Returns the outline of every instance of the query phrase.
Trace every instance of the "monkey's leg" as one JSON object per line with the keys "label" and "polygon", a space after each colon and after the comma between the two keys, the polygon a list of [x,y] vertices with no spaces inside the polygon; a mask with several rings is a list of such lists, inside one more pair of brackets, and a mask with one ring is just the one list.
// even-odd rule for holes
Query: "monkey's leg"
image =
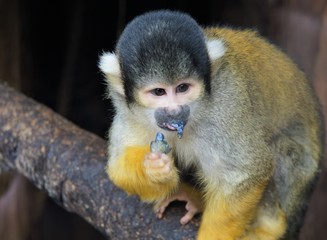
{"label": "monkey's leg", "polygon": [[185,208],[188,212],[181,218],[180,223],[184,225],[191,221],[193,217],[197,214],[202,212],[203,210],[203,205],[202,194],[196,189],[190,185],[185,183],[182,183],[178,191],[162,201],[157,203],[154,207],[154,210],[158,218],[162,218],[163,214],[170,203],[177,200],[178,201],[185,201],[186,203]]}
{"label": "monkey's leg", "polygon": [[282,238],[285,233],[287,225],[286,220],[285,214],[280,207],[278,202],[278,198],[275,187],[273,182],[271,182],[266,192],[265,192],[256,216],[256,217],[246,233],[241,239],[244,240],[277,240]]}
{"label": "monkey's leg", "polygon": [[175,191],[179,183],[179,178],[177,169],[174,165],[172,159],[168,156],[164,154],[159,155],[151,153],[149,146],[133,146],[129,147],[126,147],[124,152],[120,158],[109,162],[107,171],[112,181],[118,186],[130,194],[137,194],[143,201],[156,201],[165,198]]}
{"label": "monkey's leg", "polygon": [[238,189],[240,192],[226,196],[221,192],[213,192],[217,189],[208,189],[212,191],[206,194],[205,207],[200,228],[197,237],[198,240],[234,240],[242,236],[248,224],[251,223],[255,216],[258,205],[267,183],[261,183],[242,190]]}
{"label": "monkey's leg", "polygon": [[245,236],[240,239],[245,240],[277,240],[282,238],[285,233],[286,229],[286,221],[284,213],[280,208],[278,208],[272,213],[267,212],[267,210],[263,209],[259,209],[256,221],[254,223],[250,228]]}

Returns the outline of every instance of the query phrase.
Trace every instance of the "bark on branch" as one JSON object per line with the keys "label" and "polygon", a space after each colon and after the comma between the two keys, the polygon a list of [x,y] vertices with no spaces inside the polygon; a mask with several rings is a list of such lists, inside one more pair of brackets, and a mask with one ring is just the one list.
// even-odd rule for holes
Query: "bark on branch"
{"label": "bark on branch", "polygon": [[183,213],[183,209],[179,207],[171,207],[163,220],[157,220],[150,206],[140,202],[137,198],[128,196],[122,191],[115,187],[108,179],[104,170],[106,162],[106,142],[93,134],[79,128],[55,113],[48,108],[30,99],[8,87],[0,83],[0,173],[11,170],[16,170],[24,175],[39,188],[45,191],[62,206],[69,211],[77,213],[95,227],[112,239],[193,239],[198,225],[198,219],[185,226],[180,225],[179,220]]}

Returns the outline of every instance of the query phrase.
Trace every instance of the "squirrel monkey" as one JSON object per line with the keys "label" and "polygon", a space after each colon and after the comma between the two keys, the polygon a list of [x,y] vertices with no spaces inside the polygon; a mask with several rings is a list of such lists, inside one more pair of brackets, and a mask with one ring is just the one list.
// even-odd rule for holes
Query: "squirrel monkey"
{"label": "squirrel monkey", "polygon": [[[266,239],[295,239],[298,234],[312,188],[317,176],[323,151],[323,133],[320,107],[310,84],[304,75],[288,57],[253,31],[214,27],[202,28],[188,14],[164,10],[146,13],[132,20],[124,30],[118,42],[114,53],[104,53],[100,58],[99,67],[107,78],[109,95],[113,102],[116,112],[109,136],[109,158],[107,171],[112,182],[130,194],[137,194],[143,201],[154,202],[157,215],[161,217],[169,203],[176,199],[186,201],[187,213],[181,219],[182,224],[188,223],[197,212],[203,212],[197,239],[202,240]],[[150,143],[161,130],[171,148],[170,152],[150,151]],[[196,182],[196,187],[185,182],[183,175],[189,171]]]}

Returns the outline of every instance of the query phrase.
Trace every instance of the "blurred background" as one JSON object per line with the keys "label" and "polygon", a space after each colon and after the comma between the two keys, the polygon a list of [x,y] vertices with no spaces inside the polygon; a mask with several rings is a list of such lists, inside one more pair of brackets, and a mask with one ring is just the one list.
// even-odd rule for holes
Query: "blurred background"
{"label": "blurred background", "polygon": [[[97,68],[98,56],[104,51],[113,50],[117,39],[126,24],[136,16],[150,10],[159,9],[171,9],[184,11],[190,14],[203,26],[216,25],[255,29],[288,54],[303,70],[313,83],[326,113],[327,107],[327,0],[178,0],[138,0],[103,0],[81,1],[0,0],[0,81],[4,82],[34,99],[48,106],[76,124],[104,138],[109,127],[113,111],[109,100],[105,99],[105,89],[102,76]],[[0,175],[0,240],[75,240],[104,239],[104,237],[79,217],[62,209],[42,192],[36,189],[23,177],[14,173]],[[322,175],[315,191],[300,239],[327,239],[327,190],[326,159],[324,159]]]}

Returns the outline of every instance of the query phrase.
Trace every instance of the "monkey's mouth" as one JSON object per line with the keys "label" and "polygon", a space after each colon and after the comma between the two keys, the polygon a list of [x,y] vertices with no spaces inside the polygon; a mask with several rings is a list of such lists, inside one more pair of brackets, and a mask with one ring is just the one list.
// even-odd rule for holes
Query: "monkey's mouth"
{"label": "monkey's mouth", "polygon": [[163,129],[171,131],[177,131],[177,136],[182,139],[184,128],[187,122],[185,121],[171,121],[169,122],[157,123],[158,126]]}

